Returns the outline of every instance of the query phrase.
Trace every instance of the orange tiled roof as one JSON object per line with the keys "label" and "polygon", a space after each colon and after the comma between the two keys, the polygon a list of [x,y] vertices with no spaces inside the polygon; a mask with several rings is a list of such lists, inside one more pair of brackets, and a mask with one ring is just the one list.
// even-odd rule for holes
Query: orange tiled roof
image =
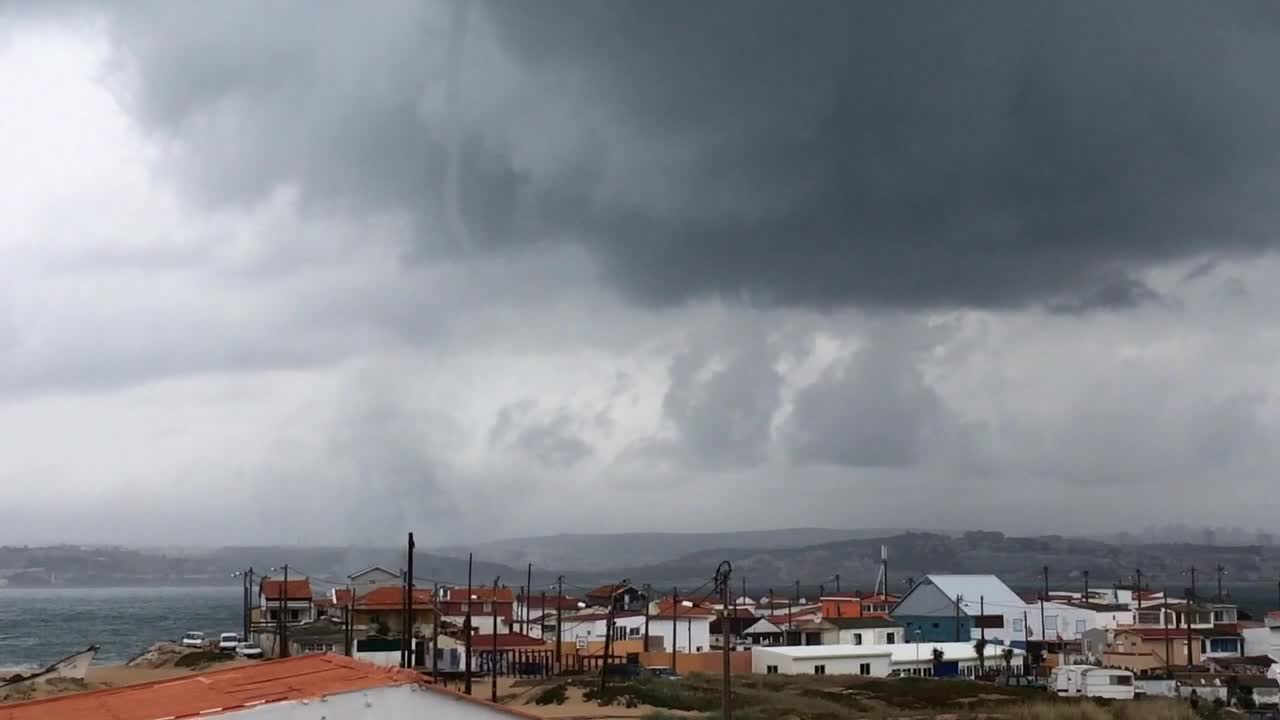
{"label": "orange tiled roof", "polygon": [[334,589],[334,601],[337,606],[348,606],[351,602],[352,593],[350,589],[344,588]]}
{"label": "orange tiled roof", "polygon": [[[288,580],[285,600],[312,600],[311,586],[307,578]],[[282,600],[282,588],[285,584],[283,580],[277,579],[263,579],[261,583],[261,591],[266,600]]]}
{"label": "orange tiled roof", "polygon": [[340,656],[324,654],[303,656],[190,675],[180,678],[46,699],[0,707],[0,720],[148,720],[216,715],[243,709],[250,705],[317,698],[376,688],[416,683],[431,690],[488,706],[497,712],[523,718],[534,716],[433,686],[419,674],[411,671],[377,666]]}
{"label": "orange tiled roof", "polygon": [[[394,610],[403,608],[404,591],[402,587],[392,586],[383,586],[357,597],[355,601],[355,608],[359,610]],[[412,594],[413,608],[418,609],[428,609],[432,607],[432,589],[415,589]]]}
{"label": "orange tiled roof", "polygon": [[625,591],[633,586],[622,584],[613,584],[609,585],[603,585],[593,589],[586,594],[586,597],[593,599],[607,599]]}
{"label": "orange tiled roof", "polygon": [[[514,602],[514,592],[512,588],[501,587],[496,589],[487,587],[472,587],[471,592],[471,602]],[[451,602],[467,602],[467,587],[456,587],[451,590],[447,599]]]}
{"label": "orange tiled roof", "polygon": [[[693,607],[685,606],[682,600],[680,605],[675,611],[676,617],[715,617],[716,613],[713,609],[699,605],[694,605]],[[670,598],[662,600],[658,603],[656,617],[662,617],[671,618],[673,615],[673,604]]]}
{"label": "orange tiled roof", "polygon": [[[537,647],[541,648],[547,645],[547,641],[518,633],[499,633],[496,637],[498,649]],[[472,647],[479,651],[491,648],[494,644],[495,636],[491,634],[478,634],[472,636],[471,641]]]}

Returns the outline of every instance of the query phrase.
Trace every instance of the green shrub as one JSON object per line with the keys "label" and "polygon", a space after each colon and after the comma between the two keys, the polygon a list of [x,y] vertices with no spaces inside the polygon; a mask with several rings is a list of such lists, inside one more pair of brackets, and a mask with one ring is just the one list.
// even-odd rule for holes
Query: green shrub
{"label": "green shrub", "polygon": [[558,683],[541,690],[534,699],[535,704],[542,706],[551,705],[561,705],[567,701],[567,683]]}

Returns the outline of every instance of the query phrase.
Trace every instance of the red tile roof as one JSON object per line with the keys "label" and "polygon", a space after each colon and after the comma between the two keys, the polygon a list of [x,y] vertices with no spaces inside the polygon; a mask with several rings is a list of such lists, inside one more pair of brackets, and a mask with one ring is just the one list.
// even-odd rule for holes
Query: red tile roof
{"label": "red tile roof", "polygon": [[287,596],[282,598],[282,588],[285,583],[280,579],[263,579],[260,586],[261,592],[267,600],[312,600],[312,594],[311,587],[308,578],[290,579],[287,584]]}
{"label": "red tile roof", "polygon": [[567,596],[558,598],[554,597],[546,597],[544,606],[544,599],[540,596],[529,597],[528,606],[530,609],[537,610],[541,609],[552,610],[560,609],[566,611],[577,610],[579,606],[579,600],[575,598]]}
{"label": "red tile roof", "polygon": [[416,684],[429,691],[484,705],[499,713],[522,718],[534,718],[529,714],[499,706],[435,686],[416,672],[377,666],[340,656],[326,654],[303,656],[190,675],[178,678],[77,694],[0,707],[0,720],[153,720],[161,718],[209,717],[267,703],[313,699],[383,687]]}
{"label": "red tile roof", "polygon": [[[682,599],[679,607],[674,611],[674,615],[678,617],[706,617],[710,618],[716,616],[716,612],[711,608],[700,605],[687,606]],[[653,617],[658,617],[673,618],[673,605],[671,599],[667,598],[658,603],[657,612]]]}
{"label": "red tile roof", "polygon": [[350,589],[342,588],[334,590],[334,601],[337,606],[348,606],[351,602],[352,593]]}
{"label": "red tile roof", "polygon": [[586,596],[593,599],[610,598],[632,587],[631,585],[617,584],[611,585],[602,585],[588,592]]}
{"label": "red tile roof", "polygon": [[[355,610],[397,610],[403,608],[404,596],[404,588],[396,586],[379,587],[355,598]],[[429,609],[433,607],[432,589],[414,589],[412,595],[413,609]]]}
{"label": "red tile roof", "polygon": [[[472,587],[471,592],[471,601],[476,602],[497,602],[501,603],[514,602],[514,589],[502,587],[496,589],[487,587]],[[461,603],[467,601],[467,587],[456,587],[451,589],[446,599],[449,602]]]}
{"label": "red tile roof", "polygon": [[[544,640],[517,633],[501,633],[496,636],[498,649],[523,648],[536,647],[541,648],[547,644]],[[472,647],[479,652],[493,647],[495,635],[489,634],[477,634],[472,636]]]}

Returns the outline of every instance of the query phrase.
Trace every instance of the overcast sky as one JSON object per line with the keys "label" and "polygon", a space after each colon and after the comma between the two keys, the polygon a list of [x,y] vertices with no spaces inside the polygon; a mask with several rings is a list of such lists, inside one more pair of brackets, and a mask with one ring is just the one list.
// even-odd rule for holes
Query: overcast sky
{"label": "overcast sky", "polygon": [[1253,527],[1274,524],[1280,291],[1276,225],[1280,211],[1280,6],[1267,2],[867,2],[502,0],[338,2],[0,2],[0,543],[388,542],[413,529],[427,544],[566,531],[697,530],[823,525],[1097,532],[1177,522]]}

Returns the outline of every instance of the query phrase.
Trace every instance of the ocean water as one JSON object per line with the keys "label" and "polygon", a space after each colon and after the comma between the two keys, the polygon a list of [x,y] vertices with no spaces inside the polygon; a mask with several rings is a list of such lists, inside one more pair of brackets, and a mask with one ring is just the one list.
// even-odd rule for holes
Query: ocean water
{"label": "ocean water", "polygon": [[125,662],[158,640],[176,640],[187,631],[203,631],[208,635],[223,632],[239,632],[242,627],[242,598],[240,586],[236,584],[229,587],[0,589],[0,669],[42,666],[94,643],[100,645],[98,664]]}

